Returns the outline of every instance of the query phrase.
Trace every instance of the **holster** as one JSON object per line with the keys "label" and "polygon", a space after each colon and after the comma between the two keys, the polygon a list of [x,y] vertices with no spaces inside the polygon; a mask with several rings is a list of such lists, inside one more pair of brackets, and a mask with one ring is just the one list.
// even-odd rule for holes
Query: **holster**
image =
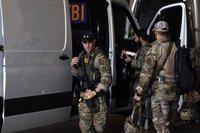
{"label": "holster", "polygon": [[90,99],[85,99],[85,102],[87,106],[93,113],[98,112],[100,108],[100,104],[98,96],[96,96]]}
{"label": "holster", "polygon": [[155,78],[159,81],[157,82],[165,81],[165,76],[159,75]]}
{"label": "holster", "polygon": [[85,102],[88,108],[94,108],[95,106],[95,102],[96,98],[94,97],[90,99],[85,99]]}

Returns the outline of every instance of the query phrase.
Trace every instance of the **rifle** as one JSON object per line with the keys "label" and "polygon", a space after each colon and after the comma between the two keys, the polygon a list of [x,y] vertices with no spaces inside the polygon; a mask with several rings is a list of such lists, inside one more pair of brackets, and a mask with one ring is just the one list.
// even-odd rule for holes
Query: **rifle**
{"label": "rifle", "polygon": [[138,126],[139,116],[139,111],[141,106],[141,102],[139,102],[135,100],[134,101],[133,106],[134,104],[133,110],[131,115],[132,123],[136,128]]}
{"label": "rifle", "polygon": [[[79,63],[77,64],[77,68],[79,67],[81,69],[82,73],[82,75],[76,75],[75,77],[78,79],[79,83],[73,90],[74,92],[74,96],[73,94],[75,101],[76,99],[76,103],[80,102],[80,101],[84,100],[87,105],[88,108],[92,108],[96,106],[94,105],[97,105],[98,100],[94,100],[97,98],[96,96],[90,99],[85,99],[82,97],[80,95],[81,92],[85,92],[87,89],[94,90],[96,88],[97,84],[100,80],[100,77],[102,76],[97,76],[96,80],[92,81],[94,80],[91,81],[87,73],[86,72],[86,68],[83,57],[81,56],[85,53],[83,51],[80,56],[79,54]],[[93,68],[91,65],[89,69],[91,71]],[[78,102],[77,100],[78,98]]]}
{"label": "rifle", "polygon": [[[82,76],[79,75],[75,77],[79,80],[80,83],[76,85],[73,89],[73,103],[78,104],[78,102],[79,102],[84,99],[80,96],[81,91],[82,92],[84,92],[88,89],[94,90],[95,87],[90,81],[87,74],[85,74]],[[94,99],[94,98],[90,99],[85,99],[86,105],[87,103],[88,108],[93,108],[95,106]]]}
{"label": "rifle", "polygon": [[152,90],[150,86],[149,89],[147,91],[146,97],[144,103],[144,132],[146,133],[153,132],[151,131],[153,126],[151,122],[152,122],[152,117],[151,106],[151,102]]}
{"label": "rifle", "polygon": [[139,112],[139,116],[137,126],[139,128],[140,132],[149,133],[155,132],[152,121],[151,103],[151,97],[153,93],[151,86],[152,82],[153,81],[151,81],[148,86],[147,88],[148,88],[144,93],[143,97],[142,97],[140,109],[138,110]]}

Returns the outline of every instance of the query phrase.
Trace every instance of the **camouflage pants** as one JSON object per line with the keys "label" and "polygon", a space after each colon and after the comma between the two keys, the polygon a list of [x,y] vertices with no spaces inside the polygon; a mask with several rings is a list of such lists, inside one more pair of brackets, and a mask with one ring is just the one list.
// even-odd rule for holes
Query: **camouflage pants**
{"label": "camouflage pants", "polygon": [[100,102],[96,102],[100,105],[95,105],[95,109],[93,108],[88,108],[84,100],[78,104],[79,114],[79,125],[82,133],[95,133],[95,130],[98,133],[104,133],[105,131],[106,126],[107,108],[106,101],[106,97],[105,95],[101,95],[96,99]]}
{"label": "camouflage pants", "polygon": [[[170,133],[169,124],[174,122],[176,118],[177,113],[177,98],[178,100],[176,93],[176,85],[172,82],[165,83],[156,81],[156,86],[154,83],[154,93],[151,100],[152,110],[152,115],[153,119],[152,120],[154,124],[155,130],[156,128],[157,133]],[[170,113],[171,112],[173,113]]]}

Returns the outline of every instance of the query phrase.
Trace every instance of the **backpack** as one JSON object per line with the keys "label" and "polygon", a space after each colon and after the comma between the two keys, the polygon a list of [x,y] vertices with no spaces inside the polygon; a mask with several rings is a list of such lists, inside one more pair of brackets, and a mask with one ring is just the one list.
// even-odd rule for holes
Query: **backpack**
{"label": "backpack", "polygon": [[177,84],[180,90],[180,93],[183,94],[191,91],[195,89],[195,78],[196,80],[195,72],[192,66],[191,60],[189,54],[190,54],[190,50],[187,48],[182,47],[178,47],[178,49],[175,54],[174,70],[175,78]]}

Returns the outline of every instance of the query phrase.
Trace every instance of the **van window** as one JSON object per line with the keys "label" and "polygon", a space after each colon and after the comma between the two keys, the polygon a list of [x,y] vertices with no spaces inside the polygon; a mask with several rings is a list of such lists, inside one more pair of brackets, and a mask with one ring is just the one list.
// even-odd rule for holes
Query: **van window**
{"label": "van window", "polygon": [[117,49],[117,53],[119,56],[119,52],[124,49],[127,50],[134,52],[136,52],[138,48],[138,46],[133,44],[136,43],[133,40],[133,38],[131,38],[131,34],[134,34],[136,31],[136,27],[130,14],[127,9],[124,8],[120,6],[113,4],[113,16],[114,22],[115,40],[115,45]]}
{"label": "van window", "polygon": [[[65,31],[69,27],[65,27],[65,23],[64,6],[63,0],[20,0],[12,1],[12,5],[6,2],[10,0],[5,0],[2,5],[6,5],[3,9],[3,15],[7,15],[4,20],[5,38],[5,45],[10,44],[6,48],[13,51],[18,50],[45,51],[60,51],[64,48],[65,36]],[[69,5],[64,5],[67,6]]]}
{"label": "van window", "polygon": [[138,21],[140,24],[142,28],[147,28],[151,22],[154,16],[159,9],[164,6],[174,3],[182,2],[184,0],[136,0],[136,5],[135,5],[133,13],[135,14],[135,16],[138,20]]}
{"label": "van window", "polygon": [[131,17],[129,12],[127,10],[120,6],[118,6],[114,4],[113,5],[113,11],[114,23],[115,35],[115,39],[130,39],[130,32],[135,32],[134,29],[136,29],[133,21]]}
{"label": "van window", "polygon": [[[170,34],[171,38],[173,41],[177,41],[179,39],[180,35],[181,26],[182,16],[181,18],[182,14],[182,9],[179,5],[178,7],[175,7],[164,10],[160,13],[162,14],[159,19],[163,20],[167,22],[168,22],[168,23],[170,27]],[[180,17],[177,17],[178,16]]]}
{"label": "van window", "polygon": [[[152,32],[153,25],[157,22],[161,20],[168,22],[169,26],[169,30],[171,39],[178,44],[179,42],[180,33],[181,29],[182,15],[182,10],[181,6],[173,6],[175,7],[170,7],[165,9],[161,11],[161,14],[156,17],[154,21],[154,23],[151,28],[150,31]],[[153,36],[153,33],[151,33],[151,38],[155,38]],[[153,42],[153,39],[152,40]]]}

